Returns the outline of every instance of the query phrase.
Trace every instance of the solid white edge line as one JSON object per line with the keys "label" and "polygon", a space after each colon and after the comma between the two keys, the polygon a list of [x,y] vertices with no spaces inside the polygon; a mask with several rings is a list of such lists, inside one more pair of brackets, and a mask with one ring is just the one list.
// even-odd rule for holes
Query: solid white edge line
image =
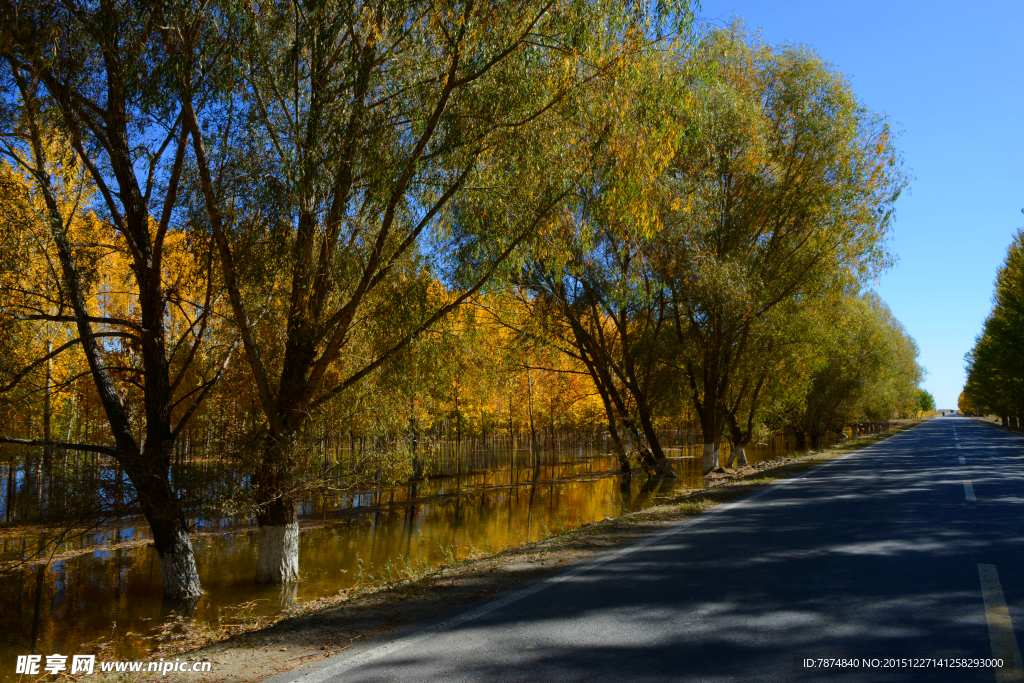
{"label": "solid white edge line", "polygon": [[[358,667],[405,648],[433,635],[475,619],[612,561],[618,558],[651,545],[666,537],[689,528],[710,517],[746,504],[798,479],[788,478],[771,483],[761,490],[737,500],[714,508],[692,519],[679,523],[622,548],[602,553],[596,558],[573,568],[545,578],[471,610],[376,647],[363,651],[335,664],[325,666],[292,679],[290,683],[322,683]],[[863,448],[832,459],[813,468],[809,474],[854,455],[864,454],[884,442],[895,438],[898,434]]]}

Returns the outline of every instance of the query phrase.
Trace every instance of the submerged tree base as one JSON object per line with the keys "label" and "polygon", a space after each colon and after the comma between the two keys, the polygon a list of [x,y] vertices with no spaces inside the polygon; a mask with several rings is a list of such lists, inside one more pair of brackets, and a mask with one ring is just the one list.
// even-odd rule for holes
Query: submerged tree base
{"label": "submerged tree base", "polygon": [[745,453],[745,445],[740,445],[736,446],[733,446],[729,457],[726,464],[726,467],[731,467],[734,463],[740,466],[746,466],[749,464]]}
{"label": "submerged tree base", "polygon": [[280,584],[296,582],[299,577],[299,559],[298,555],[299,525],[296,521],[283,525],[260,525],[258,535],[258,554],[256,574],[256,582],[260,584]]}
{"label": "submerged tree base", "polygon": [[718,443],[705,443],[703,446],[703,459],[702,468],[705,475],[707,474],[719,466],[719,447]]}
{"label": "submerged tree base", "polygon": [[158,552],[163,582],[165,599],[190,601],[201,596],[203,592],[195,563],[194,556],[190,540],[187,534],[180,534],[170,548],[162,552]]}

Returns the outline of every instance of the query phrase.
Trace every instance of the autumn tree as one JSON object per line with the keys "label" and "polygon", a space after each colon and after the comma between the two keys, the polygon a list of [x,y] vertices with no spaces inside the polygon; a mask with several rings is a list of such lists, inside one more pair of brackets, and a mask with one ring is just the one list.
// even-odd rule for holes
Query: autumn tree
{"label": "autumn tree", "polygon": [[674,192],[661,221],[672,230],[665,232],[661,270],[672,312],[671,318],[704,437],[704,471],[718,466],[717,446],[727,415],[726,403],[736,372],[752,349],[758,326],[777,307],[846,287],[850,278],[867,278],[887,262],[882,241],[892,218],[892,206],[906,182],[887,122],[860,105],[845,79],[810,50],[794,46],[772,47],[737,26],[710,32],[693,58],[714,65],[715,76],[702,91],[704,107],[698,117],[699,139],[679,153],[667,172],[666,183]]}
{"label": "autumn tree", "polygon": [[[228,349],[207,356],[206,344],[215,285],[205,277],[200,255],[197,289],[184,270],[169,266],[176,248],[189,260],[202,253],[201,243],[171,245],[180,236],[174,224],[188,137],[167,96],[167,57],[160,47],[157,9],[147,4],[56,3],[45,1],[0,5],[0,22],[4,26],[0,54],[6,65],[3,86],[3,152],[11,165],[29,181],[35,229],[54,246],[50,289],[28,293],[19,309],[5,312],[5,324],[48,322],[71,324],[77,336],[34,362],[42,362],[73,347],[83,352],[106,417],[112,444],[61,444],[113,457],[129,478],[154,538],[167,597],[191,598],[201,594],[184,510],[168,478],[174,444],[230,356]],[[104,258],[121,256],[126,259],[125,306],[119,314],[90,299],[89,269],[104,267]],[[111,227],[104,239],[82,239],[73,229],[86,210],[95,212],[96,220]],[[108,340],[121,340],[129,363],[110,364]],[[125,399],[132,387],[138,389],[141,404],[135,412]],[[3,438],[6,442],[56,445],[55,441]]]}
{"label": "autumn tree", "polygon": [[979,406],[968,393],[968,386],[958,395],[957,407],[960,413],[964,415],[979,415]]}
{"label": "autumn tree", "polygon": [[928,413],[936,410],[936,403],[933,395],[923,388],[919,388],[917,394],[914,398],[914,404],[915,412],[920,413]]}
{"label": "autumn tree", "polygon": [[818,300],[812,305],[798,301],[788,301],[764,315],[752,329],[748,343],[748,351],[740,356],[723,402],[724,430],[731,447],[726,466],[747,464],[746,448],[769,424],[768,431],[781,432],[788,423],[789,417],[801,404],[811,387],[811,372],[819,358],[822,341],[820,330],[827,325],[822,312],[834,302]]}
{"label": "autumn tree", "polygon": [[[678,22],[688,13],[659,3],[653,16],[647,5],[628,2],[598,5],[547,0],[530,5],[466,2],[443,6],[422,2],[295,5],[262,3],[195,13],[182,10],[168,39],[183,61],[178,82],[184,120],[192,138],[202,192],[234,316],[260,398],[266,429],[262,461],[255,474],[260,542],[257,581],[286,582],[298,578],[297,505],[290,451],[304,420],[326,402],[353,386],[478,290],[547,225],[590,155],[571,117],[595,77],[619,67],[663,18]],[[416,279],[406,277],[428,258],[444,281],[454,284],[446,301],[384,334],[373,356],[357,359],[347,355],[349,342],[378,314],[391,316]],[[284,340],[270,348],[260,344],[251,328],[265,307],[257,286],[238,257],[254,239],[273,245],[284,280],[286,308],[272,312],[284,329]]]}
{"label": "autumn tree", "polygon": [[516,277],[523,303],[552,323],[552,340],[559,339],[561,350],[583,364],[604,405],[611,444],[624,473],[630,472],[629,451],[635,452],[640,465],[656,475],[676,477],[659,440],[655,419],[668,405],[659,405],[658,395],[675,385],[665,361],[663,340],[669,325],[662,282],[652,274],[650,245],[659,233],[659,180],[667,164],[686,141],[688,100],[694,75],[673,51],[651,50],[636,56],[624,72],[598,82],[604,96],[589,100],[584,116],[595,151],[594,163],[561,210],[557,226],[532,253],[530,262]]}

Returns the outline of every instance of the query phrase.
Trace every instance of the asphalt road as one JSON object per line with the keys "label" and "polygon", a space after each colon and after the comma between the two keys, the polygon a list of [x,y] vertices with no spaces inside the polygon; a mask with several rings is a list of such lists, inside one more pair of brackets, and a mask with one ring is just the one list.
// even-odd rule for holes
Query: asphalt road
{"label": "asphalt road", "polygon": [[[331,658],[282,678],[303,683],[422,681],[922,681],[1023,681],[1014,625],[1024,628],[1024,439],[962,417],[936,419],[654,536],[637,546],[606,553],[584,564],[386,639],[371,641],[347,657]],[[994,653],[1005,660],[1005,668],[876,668],[863,665],[864,658],[959,658],[992,658]],[[857,659],[858,667],[805,669],[796,662],[823,657]]]}

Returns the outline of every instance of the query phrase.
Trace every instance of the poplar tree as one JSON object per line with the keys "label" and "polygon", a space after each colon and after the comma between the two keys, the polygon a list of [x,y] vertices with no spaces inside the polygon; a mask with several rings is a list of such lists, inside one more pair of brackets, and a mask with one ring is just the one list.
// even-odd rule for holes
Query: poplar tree
{"label": "poplar tree", "polygon": [[996,276],[993,306],[971,351],[965,356],[967,375],[965,393],[973,411],[977,406],[1000,415],[1005,425],[1020,421],[1024,414],[1024,304],[1024,230],[1018,230],[1008,247],[1006,257]]}

